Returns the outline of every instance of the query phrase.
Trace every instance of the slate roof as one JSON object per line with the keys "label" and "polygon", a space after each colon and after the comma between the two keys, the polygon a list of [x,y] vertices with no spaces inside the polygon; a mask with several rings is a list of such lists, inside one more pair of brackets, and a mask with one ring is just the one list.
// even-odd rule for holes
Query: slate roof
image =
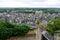
{"label": "slate roof", "polygon": [[53,40],[53,36],[46,31],[43,31],[42,34],[47,40]]}

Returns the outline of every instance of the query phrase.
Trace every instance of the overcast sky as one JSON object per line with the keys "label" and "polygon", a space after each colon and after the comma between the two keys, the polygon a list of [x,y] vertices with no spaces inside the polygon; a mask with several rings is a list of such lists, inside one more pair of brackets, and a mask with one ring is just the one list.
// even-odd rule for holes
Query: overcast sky
{"label": "overcast sky", "polygon": [[60,0],[0,0],[0,7],[51,7],[60,8]]}

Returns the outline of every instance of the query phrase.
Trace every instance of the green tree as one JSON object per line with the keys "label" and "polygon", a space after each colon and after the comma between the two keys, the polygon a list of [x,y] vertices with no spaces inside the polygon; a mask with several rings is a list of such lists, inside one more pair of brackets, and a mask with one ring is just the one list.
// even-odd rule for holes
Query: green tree
{"label": "green tree", "polygon": [[51,19],[48,23],[46,28],[49,33],[53,35],[56,30],[60,30],[60,18],[56,18],[58,19]]}
{"label": "green tree", "polygon": [[12,36],[24,36],[30,29],[30,27],[28,25],[24,24],[15,24],[1,20],[0,21],[0,40],[6,40],[4,39],[8,38]]}
{"label": "green tree", "polygon": [[40,20],[38,19],[36,19],[36,24],[39,25],[40,24]]}

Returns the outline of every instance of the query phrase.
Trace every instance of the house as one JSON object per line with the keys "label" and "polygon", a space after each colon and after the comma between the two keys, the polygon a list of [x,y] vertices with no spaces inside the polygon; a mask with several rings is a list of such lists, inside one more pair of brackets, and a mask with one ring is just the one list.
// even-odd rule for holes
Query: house
{"label": "house", "polygon": [[58,31],[55,31],[54,36],[54,40],[60,40],[60,30],[56,30]]}
{"label": "house", "polygon": [[54,40],[53,36],[49,33],[47,31],[43,31],[42,34],[43,37],[47,40]]}

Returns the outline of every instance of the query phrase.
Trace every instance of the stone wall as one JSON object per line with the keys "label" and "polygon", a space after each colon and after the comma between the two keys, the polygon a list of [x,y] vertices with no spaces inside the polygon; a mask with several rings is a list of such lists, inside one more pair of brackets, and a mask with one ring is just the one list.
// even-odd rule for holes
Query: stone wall
{"label": "stone wall", "polygon": [[17,37],[12,37],[6,40],[36,40],[36,36],[34,35],[27,35],[29,36],[25,36]]}
{"label": "stone wall", "polygon": [[55,33],[54,36],[54,40],[60,40],[60,33]]}

